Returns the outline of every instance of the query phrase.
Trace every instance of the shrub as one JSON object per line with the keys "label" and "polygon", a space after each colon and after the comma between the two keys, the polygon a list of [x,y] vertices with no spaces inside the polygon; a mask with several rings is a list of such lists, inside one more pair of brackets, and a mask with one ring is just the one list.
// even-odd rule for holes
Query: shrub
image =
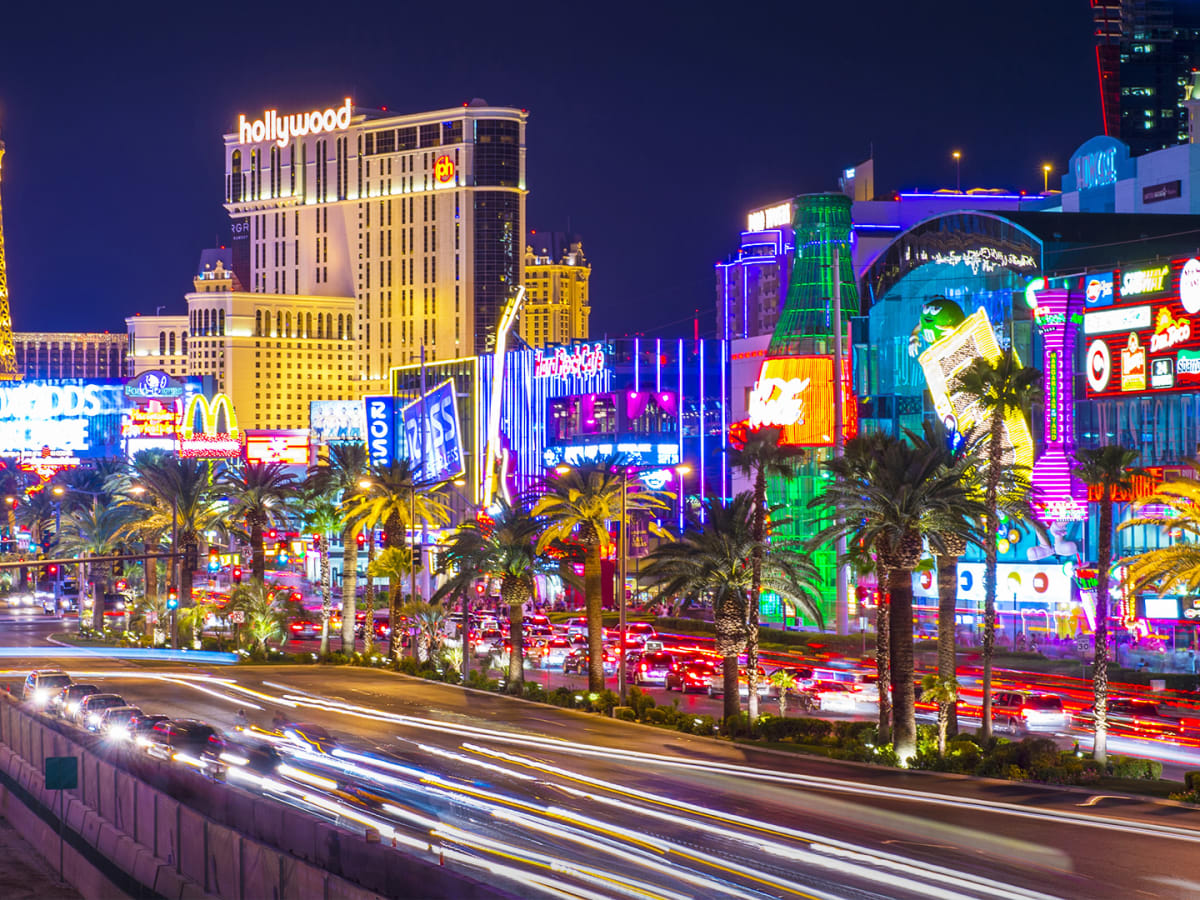
{"label": "shrub", "polygon": [[759,719],[759,734],[764,740],[774,742],[792,742],[813,745],[826,743],[834,732],[834,723],[826,720],[811,718],[785,718],[773,716],[765,716]]}
{"label": "shrub", "polygon": [[1118,755],[1113,755],[1108,758],[1107,769],[1108,774],[1114,777],[1136,779],[1160,779],[1162,772],[1162,764],[1158,761]]}
{"label": "shrub", "polygon": [[1184,774],[1184,782],[1186,787],[1189,791],[1200,792],[1200,771],[1189,771]]}
{"label": "shrub", "polygon": [[721,731],[724,734],[731,737],[744,737],[750,735],[751,729],[748,714],[744,712],[741,712],[727,717],[723,720]]}
{"label": "shrub", "polygon": [[619,707],[614,709],[613,713],[613,717],[619,720],[631,722],[636,721],[636,715],[633,709],[629,707]]}
{"label": "shrub", "polygon": [[636,718],[640,720],[645,720],[647,711],[654,708],[656,704],[652,697],[636,687],[632,687],[629,691],[629,705],[633,710]]}
{"label": "shrub", "polygon": [[522,694],[526,699],[538,702],[546,702],[546,693],[540,684],[536,682],[524,682],[522,688]]}

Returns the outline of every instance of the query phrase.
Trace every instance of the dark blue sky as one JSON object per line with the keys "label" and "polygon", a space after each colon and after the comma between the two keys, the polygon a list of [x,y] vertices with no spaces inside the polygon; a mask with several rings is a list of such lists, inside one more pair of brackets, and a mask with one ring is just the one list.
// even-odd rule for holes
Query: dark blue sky
{"label": "dark blue sky", "polygon": [[124,316],[161,305],[180,313],[199,250],[227,237],[222,201],[222,133],[232,130],[238,113],[325,107],[349,95],[358,104],[413,112],[457,105],[473,97],[528,109],[529,225],[581,232],[592,264],[593,334],[667,330],[690,334],[692,309],[701,308],[701,329],[713,329],[713,263],[731,252],[748,208],[795,193],[835,188],[837,171],[875,152],[877,188],[954,186],[950,149],[962,148],[963,185],[1041,189],[1040,163],[1051,159],[1060,172],[1073,148],[1101,130],[1087,0],[1044,0],[719,4],[721,15],[695,3],[499,4],[374,3],[298,1],[278,4],[25,4],[5,11],[0,39],[0,135],[7,141],[2,202],[15,330],[124,330]]}

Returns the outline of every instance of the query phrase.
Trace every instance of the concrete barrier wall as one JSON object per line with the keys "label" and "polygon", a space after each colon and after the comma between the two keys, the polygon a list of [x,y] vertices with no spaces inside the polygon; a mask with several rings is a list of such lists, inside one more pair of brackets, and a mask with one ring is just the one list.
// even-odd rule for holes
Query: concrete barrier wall
{"label": "concrete barrier wall", "polygon": [[[276,802],[262,800],[143,755],[122,754],[97,742],[85,747],[86,738],[62,723],[31,713],[7,695],[0,695],[0,804],[14,805],[15,799],[4,790],[3,772],[34,797],[59,793],[45,791],[42,776],[44,757],[70,755],[79,757],[79,787],[66,793],[65,827],[78,836],[77,861],[91,854],[99,875],[88,876],[108,884],[107,893],[76,886],[85,896],[111,897],[113,880],[125,882],[123,890],[146,897],[168,897],[172,900],[212,897],[224,900],[310,900],[316,898],[359,900],[413,896],[413,885],[420,885],[420,896],[433,900],[513,900],[513,895],[387,845],[366,842],[362,836]],[[47,834],[54,838],[54,860],[58,857],[56,832],[47,826]],[[57,805],[49,820],[57,827]],[[49,858],[41,844],[34,845]]]}

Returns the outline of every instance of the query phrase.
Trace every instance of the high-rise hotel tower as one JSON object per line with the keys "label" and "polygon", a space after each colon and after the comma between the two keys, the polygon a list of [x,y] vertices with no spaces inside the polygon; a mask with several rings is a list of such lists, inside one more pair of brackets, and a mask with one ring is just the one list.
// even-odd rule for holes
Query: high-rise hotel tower
{"label": "high-rise hotel tower", "polygon": [[359,377],[369,383],[386,379],[390,367],[418,361],[423,343],[429,360],[464,357],[488,350],[506,300],[521,282],[525,241],[525,110],[491,106],[478,98],[461,107],[403,115],[353,106],[349,97],[333,108],[293,114],[274,110],[240,116],[235,132],[225,136],[225,205],[233,221],[233,269],[245,288],[254,293],[355,298]]}

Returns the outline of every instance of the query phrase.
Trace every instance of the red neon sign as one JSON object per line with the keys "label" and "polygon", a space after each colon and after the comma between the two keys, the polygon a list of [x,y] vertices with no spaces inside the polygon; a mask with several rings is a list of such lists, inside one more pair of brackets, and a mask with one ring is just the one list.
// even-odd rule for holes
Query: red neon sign
{"label": "red neon sign", "polygon": [[455,169],[454,161],[447,155],[442,155],[435,160],[434,169],[435,179],[440,183],[444,184],[454,179]]}

